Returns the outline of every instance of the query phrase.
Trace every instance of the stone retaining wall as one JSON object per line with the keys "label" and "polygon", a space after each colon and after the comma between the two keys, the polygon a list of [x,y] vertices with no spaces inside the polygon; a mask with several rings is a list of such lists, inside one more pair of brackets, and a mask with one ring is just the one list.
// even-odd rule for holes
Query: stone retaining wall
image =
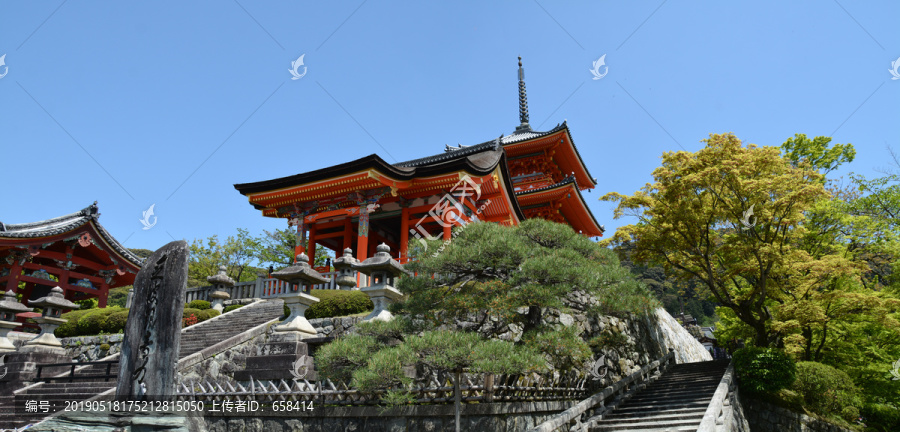
{"label": "stone retaining wall", "polygon": [[362,321],[365,317],[336,317],[334,318],[321,318],[308,320],[315,329],[317,333],[317,337],[339,337],[350,331],[356,324]]}
{"label": "stone retaining wall", "polygon": [[853,431],[807,415],[799,413],[758,400],[744,397],[742,401],[743,411],[753,432],[853,432]]}

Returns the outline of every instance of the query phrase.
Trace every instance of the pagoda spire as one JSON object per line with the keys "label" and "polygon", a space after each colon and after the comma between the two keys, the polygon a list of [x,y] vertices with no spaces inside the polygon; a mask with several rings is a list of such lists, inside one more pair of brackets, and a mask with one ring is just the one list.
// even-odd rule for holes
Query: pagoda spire
{"label": "pagoda spire", "polygon": [[526,89],[524,79],[524,71],[521,60],[521,55],[518,58],[518,76],[519,98],[519,109],[520,125],[516,127],[516,131],[531,131],[531,128],[529,124],[529,118],[527,100]]}

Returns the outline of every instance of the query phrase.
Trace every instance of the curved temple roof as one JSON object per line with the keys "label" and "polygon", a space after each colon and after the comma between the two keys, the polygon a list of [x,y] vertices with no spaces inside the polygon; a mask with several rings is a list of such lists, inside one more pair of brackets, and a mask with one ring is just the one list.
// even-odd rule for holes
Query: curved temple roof
{"label": "curved temple roof", "polygon": [[113,248],[117,254],[126,259],[137,268],[141,267],[143,259],[134,254],[118,242],[98,221],[100,214],[96,201],[93,204],[77,212],[41,221],[17,224],[5,224],[0,221],[0,240],[7,239],[36,239],[54,236],[70,232],[90,223],[102,237],[106,244]]}

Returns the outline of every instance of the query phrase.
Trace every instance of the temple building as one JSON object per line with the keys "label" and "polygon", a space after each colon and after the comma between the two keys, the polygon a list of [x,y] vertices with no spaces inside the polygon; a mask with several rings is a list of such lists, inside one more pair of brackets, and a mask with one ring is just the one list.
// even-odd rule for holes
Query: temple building
{"label": "temple building", "polygon": [[[136,274],[140,269],[142,260],[120,244],[98,221],[100,215],[95,201],[92,205],[78,212],[38,222],[17,224],[5,224],[0,221],[0,288],[5,292],[11,290],[22,295],[22,301],[48,296],[52,288],[58,286],[62,289],[65,298],[72,301],[97,297],[99,307],[106,307],[109,289],[133,284]],[[25,286],[20,290],[19,286],[23,281]]]}
{"label": "temple building", "polygon": [[375,154],[341,164],[295,175],[251,183],[236,184],[235,188],[265,217],[286,218],[289,225],[297,228],[297,254],[305,250],[313,262],[316,245],[322,245],[340,255],[345,248],[351,248],[356,258],[362,260],[373,255],[378,244],[386,243],[396,258],[405,263],[409,239],[451,239],[452,228],[478,220],[513,226],[526,219],[538,217],[569,225],[577,232],[590,237],[602,236],[605,228],[598,224],[581,195],[581,191],[594,188],[598,182],[590,173],[576,148],[568,125],[564,122],[547,131],[534,131],[530,126],[523,70],[520,57],[518,73],[520,125],[510,134],[470,146],[446,147],[443,153],[391,165]]}

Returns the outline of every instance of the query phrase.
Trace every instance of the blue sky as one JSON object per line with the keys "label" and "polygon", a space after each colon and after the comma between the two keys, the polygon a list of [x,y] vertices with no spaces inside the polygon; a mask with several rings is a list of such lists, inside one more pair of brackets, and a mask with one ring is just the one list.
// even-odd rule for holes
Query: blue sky
{"label": "blue sky", "polygon": [[[231,235],[239,226],[254,232],[286,226],[285,221],[262,218],[232,186],[313,170],[376,153],[392,163],[438,153],[447,144],[474,144],[512,132],[518,123],[516,57],[523,56],[532,126],[544,131],[567,119],[581,155],[600,185],[585,196],[596,218],[611,231],[629,220],[612,220],[612,204],[596,200],[607,191],[632,193],[647,183],[663,151],[698,150],[709,133],[734,132],[742,141],[776,146],[795,133],[833,136],[836,143],[854,143],[859,157],[836,174],[855,172],[873,176],[889,164],[887,146],[900,151],[900,80],[891,80],[891,63],[900,57],[900,1],[689,2],[537,2],[303,2],[243,1],[143,2],[55,1],[2,3],[0,7],[0,55],[6,55],[0,78],[0,159],[3,169],[0,222],[21,223],[59,216],[99,202],[102,224],[127,247],[155,249],[172,240]],[[592,80],[591,63],[604,54],[609,70],[602,79]],[[307,75],[292,81],[288,68],[303,53]],[[138,219],[154,203],[158,224],[145,231]]]}

